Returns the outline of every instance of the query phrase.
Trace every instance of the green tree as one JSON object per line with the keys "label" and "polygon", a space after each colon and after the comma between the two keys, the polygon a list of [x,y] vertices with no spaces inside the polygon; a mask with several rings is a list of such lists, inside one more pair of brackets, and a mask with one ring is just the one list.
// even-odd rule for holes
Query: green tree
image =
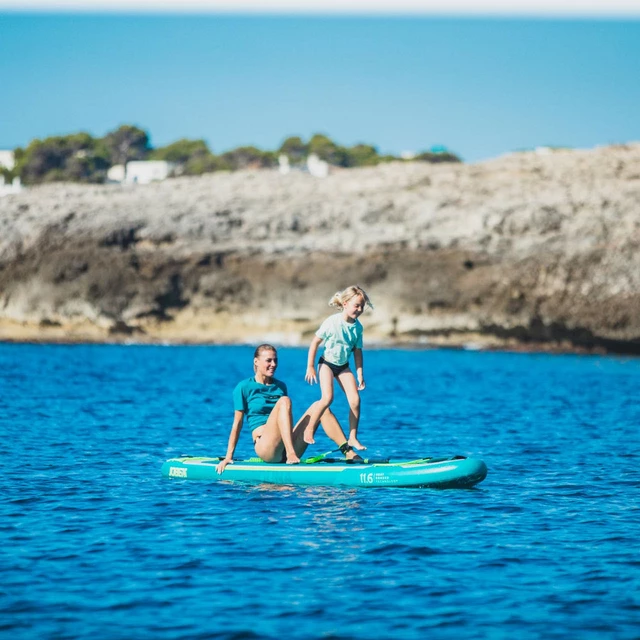
{"label": "green tree", "polygon": [[337,166],[343,166],[343,162],[344,158],[337,144],[327,136],[321,133],[317,133],[312,136],[308,146],[309,154],[315,153],[321,160]]}
{"label": "green tree", "polygon": [[348,166],[348,154],[346,149],[337,145],[329,138],[323,134],[314,134],[308,144],[308,150],[309,154],[314,153],[321,159],[332,165],[345,167]]}
{"label": "green tree", "polygon": [[22,170],[26,161],[26,153],[25,149],[21,147],[18,147],[13,150],[14,152],[14,167],[12,171],[12,176],[20,176],[23,181],[24,179]]}
{"label": "green tree", "polygon": [[203,140],[181,139],[166,146],[154,150],[149,154],[149,159],[160,160],[164,160],[175,163],[179,166],[177,173],[187,175],[199,175],[203,173],[218,170],[222,165],[221,161],[210,151],[207,143]]}
{"label": "green tree", "polygon": [[347,165],[345,166],[351,167],[372,166],[377,165],[380,161],[380,156],[378,155],[377,148],[373,146],[364,144],[358,144],[354,146],[346,149]]}
{"label": "green tree", "polygon": [[203,156],[212,155],[205,141],[200,139],[194,140],[183,138],[163,147],[156,148],[149,154],[149,159],[158,160],[164,160],[180,164],[185,164],[194,156],[199,155]]}
{"label": "green tree", "polygon": [[414,158],[414,160],[432,163],[457,163],[462,162],[461,158],[454,154],[446,150],[440,151],[426,151],[419,154]]}
{"label": "green tree", "polygon": [[4,166],[0,166],[0,174],[4,179],[5,183],[9,183],[14,179],[15,175],[13,171]]}
{"label": "green tree", "polygon": [[143,130],[135,126],[129,125],[122,125],[117,129],[109,133],[103,138],[103,142],[109,154],[109,159],[112,165],[121,164],[123,165],[132,160],[141,160],[145,159],[150,150],[148,134]]}
{"label": "green tree", "polygon": [[308,145],[304,143],[300,137],[296,136],[293,136],[286,138],[278,150],[278,155],[283,154],[288,157],[292,164],[299,164],[304,162],[308,154]]}
{"label": "green tree", "polygon": [[263,151],[253,146],[242,146],[224,153],[220,156],[221,168],[227,168],[234,170],[248,168],[263,168],[276,166],[277,162],[275,153],[267,151]]}
{"label": "green tree", "polygon": [[188,175],[200,175],[204,173],[213,172],[226,168],[221,160],[213,154],[209,153],[208,155],[203,155],[197,154],[191,157],[185,164],[183,170],[183,174]]}
{"label": "green tree", "polygon": [[63,181],[99,182],[104,180],[109,162],[96,151],[97,144],[95,139],[87,133],[82,132],[66,136],[58,136],[47,138],[43,140],[35,139],[24,149],[15,149],[16,167],[14,173],[18,174],[26,184],[33,184],[41,182]]}

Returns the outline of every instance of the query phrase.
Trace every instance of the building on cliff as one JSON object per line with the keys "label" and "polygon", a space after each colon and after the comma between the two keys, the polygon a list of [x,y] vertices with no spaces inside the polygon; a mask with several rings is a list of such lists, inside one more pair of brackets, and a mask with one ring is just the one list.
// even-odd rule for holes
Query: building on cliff
{"label": "building on cliff", "polygon": [[4,176],[0,175],[0,197],[14,194],[19,193],[23,190],[20,177],[15,177],[11,183],[6,185]]}
{"label": "building on cliff", "polygon": [[328,176],[329,172],[329,164],[325,161],[320,159],[316,154],[313,153],[308,156],[307,161],[307,168],[309,172],[312,176],[320,178],[324,178]]}
{"label": "building on cliff", "polygon": [[15,159],[14,152],[10,150],[0,150],[0,167],[4,167],[10,171],[15,167]]}
{"label": "building on cliff", "polygon": [[280,154],[278,159],[279,165],[279,173],[283,175],[290,174],[291,168],[288,156],[284,154]]}
{"label": "building on cliff", "polygon": [[[307,157],[305,165],[303,166],[299,164],[294,167],[292,167],[299,171],[306,171],[314,177],[323,178],[328,176],[330,169],[329,164],[325,161],[320,159],[317,154],[312,153]],[[279,167],[278,169],[280,174],[285,175],[289,174],[292,169],[289,158],[286,154],[281,154],[278,159]]]}
{"label": "building on cliff", "polygon": [[169,177],[176,168],[176,164],[162,160],[160,161],[133,161],[129,162],[125,165],[115,165],[110,168],[107,173],[107,181],[114,183],[137,184],[148,184],[152,182],[164,180]]}

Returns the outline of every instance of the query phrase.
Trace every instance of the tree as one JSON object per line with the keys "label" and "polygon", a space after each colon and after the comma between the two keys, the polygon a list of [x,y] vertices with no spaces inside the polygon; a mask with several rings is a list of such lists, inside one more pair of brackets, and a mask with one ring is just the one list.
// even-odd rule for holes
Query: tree
{"label": "tree", "polygon": [[[114,164],[125,164],[129,161],[146,158],[169,161],[178,165],[177,174],[194,175],[221,170],[234,170],[248,168],[268,168],[276,166],[279,154],[286,154],[293,164],[301,164],[312,153],[332,165],[342,167],[370,166],[398,159],[390,155],[380,156],[376,147],[362,143],[346,148],[338,145],[325,135],[316,132],[306,144],[299,135],[287,137],[277,151],[265,151],[253,146],[238,147],[217,156],[212,153],[204,140],[183,138],[155,150],[150,147],[148,133],[134,125],[123,125],[101,138],[94,138],[87,132],[32,140],[27,147],[14,149],[15,166],[12,172],[1,168],[0,173],[7,181],[18,175],[27,184],[55,181],[105,182],[108,168]],[[461,162],[460,158],[443,147],[433,147],[415,157],[416,160],[428,162]]]}
{"label": "tree", "polygon": [[323,134],[314,134],[308,144],[308,148],[309,154],[314,153],[321,159],[332,165],[345,167],[348,166],[348,155],[346,149],[337,145],[329,138]]}
{"label": "tree", "polygon": [[308,145],[304,143],[300,137],[296,136],[292,136],[285,139],[278,151],[278,155],[284,154],[288,157],[292,164],[296,164],[303,163],[308,154]]}
{"label": "tree", "polygon": [[347,160],[347,166],[351,167],[372,166],[377,165],[380,161],[380,156],[378,155],[377,148],[373,146],[364,144],[358,144],[352,147],[351,147],[346,150]]}
{"label": "tree", "polygon": [[277,164],[276,158],[274,152],[263,151],[253,146],[239,147],[230,151],[223,153],[220,157],[222,168],[227,168],[234,170],[248,168],[261,168],[272,167]]}
{"label": "tree", "polygon": [[149,158],[156,160],[164,160],[180,164],[185,164],[193,157],[198,155],[201,156],[212,155],[205,141],[200,139],[194,140],[183,138],[172,143],[166,146],[155,149],[150,153]]}
{"label": "tree", "polygon": [[153,150],[148,157],[155,160],[164,160],[175,163],[179,166],[177,173],[187,175],[199,175],[203,173],[218,170],[221,166],[221,162],[209,149],[207,143],[203,140],[181,139],[166,146]]}
{"label": "tree", "polygon": [[43,140],[36,139],[31,142],[26,149],[16,149],[15,153],[16,163],[15,174],[20,175],[22,180],[27,184],[33,184],[41,182],[62,181],[98,182],[104,180],[108,163],[105,157],[97,153],[97,142],[90,134],[83,132],[66,136],[60,136],[50,137]]}
{"label": "tree", "polygon": [[416,156],[414,160],[432,163],[457,163],[462,162],[461,158],[443,148],[438,147],[437,150],[427,151],[421,153]]}
{"label": "tree", "polygon": [[204,173],[213,172],[225,168],[223,164],[219,158],[213,154],[209,153],[208,155],[203,155],[197,154],[191,157],[184,165],[183,172],[186,175],[200,175]]}
{"label": "tree", "polygon": [[9,169],[8,168],[4,166],[0,166],[0,176],[4,178],[5,183],[9,183],[12,181],[15,176],[14,171]]}
{"label": "tree", "polygon": [[145,159],[150,150],[148,134],[143,130],[137,127],[130,125],[123,125],[114,131],[107,134],[103,139],[104,144],[109,154],[109,159],[112,165],[120,164],[125,165],[128,161]]}

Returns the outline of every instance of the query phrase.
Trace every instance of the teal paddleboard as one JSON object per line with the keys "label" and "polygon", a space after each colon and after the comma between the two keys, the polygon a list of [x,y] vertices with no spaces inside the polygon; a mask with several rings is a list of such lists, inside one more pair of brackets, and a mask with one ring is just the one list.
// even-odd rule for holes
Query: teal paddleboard
{"label": "teal paddleboard", "polygon": [[221,458],[213,457],[195,457],[185,456],[167,460],[162,467],[162,473],[165,477],[179,479],[235,481],[289,485],[307,485],[353,487],[413,487],[436,488],[469,488],[484,480],[487,474],[487,467],[481,459],[458,456],[447,458],[426,458],[409,461],[373,461],[366,463],[349,463],[342,459],[325,458],[316,462],[306,461],[294,465],[266,463],[256,458],[244,461],[239,460],[227,466],[221,475],[215,469]]}

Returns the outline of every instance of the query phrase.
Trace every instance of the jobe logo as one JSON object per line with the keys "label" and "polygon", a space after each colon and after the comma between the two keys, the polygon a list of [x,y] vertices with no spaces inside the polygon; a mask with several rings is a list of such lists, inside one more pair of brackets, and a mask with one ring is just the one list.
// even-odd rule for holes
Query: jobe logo
{"label": "jobe logo", "polygon": [[174,467],[170,467],[169,472],[169,476],[174,477],[181,477],[186,478],[187,476],[187,469],[185,468]]}

